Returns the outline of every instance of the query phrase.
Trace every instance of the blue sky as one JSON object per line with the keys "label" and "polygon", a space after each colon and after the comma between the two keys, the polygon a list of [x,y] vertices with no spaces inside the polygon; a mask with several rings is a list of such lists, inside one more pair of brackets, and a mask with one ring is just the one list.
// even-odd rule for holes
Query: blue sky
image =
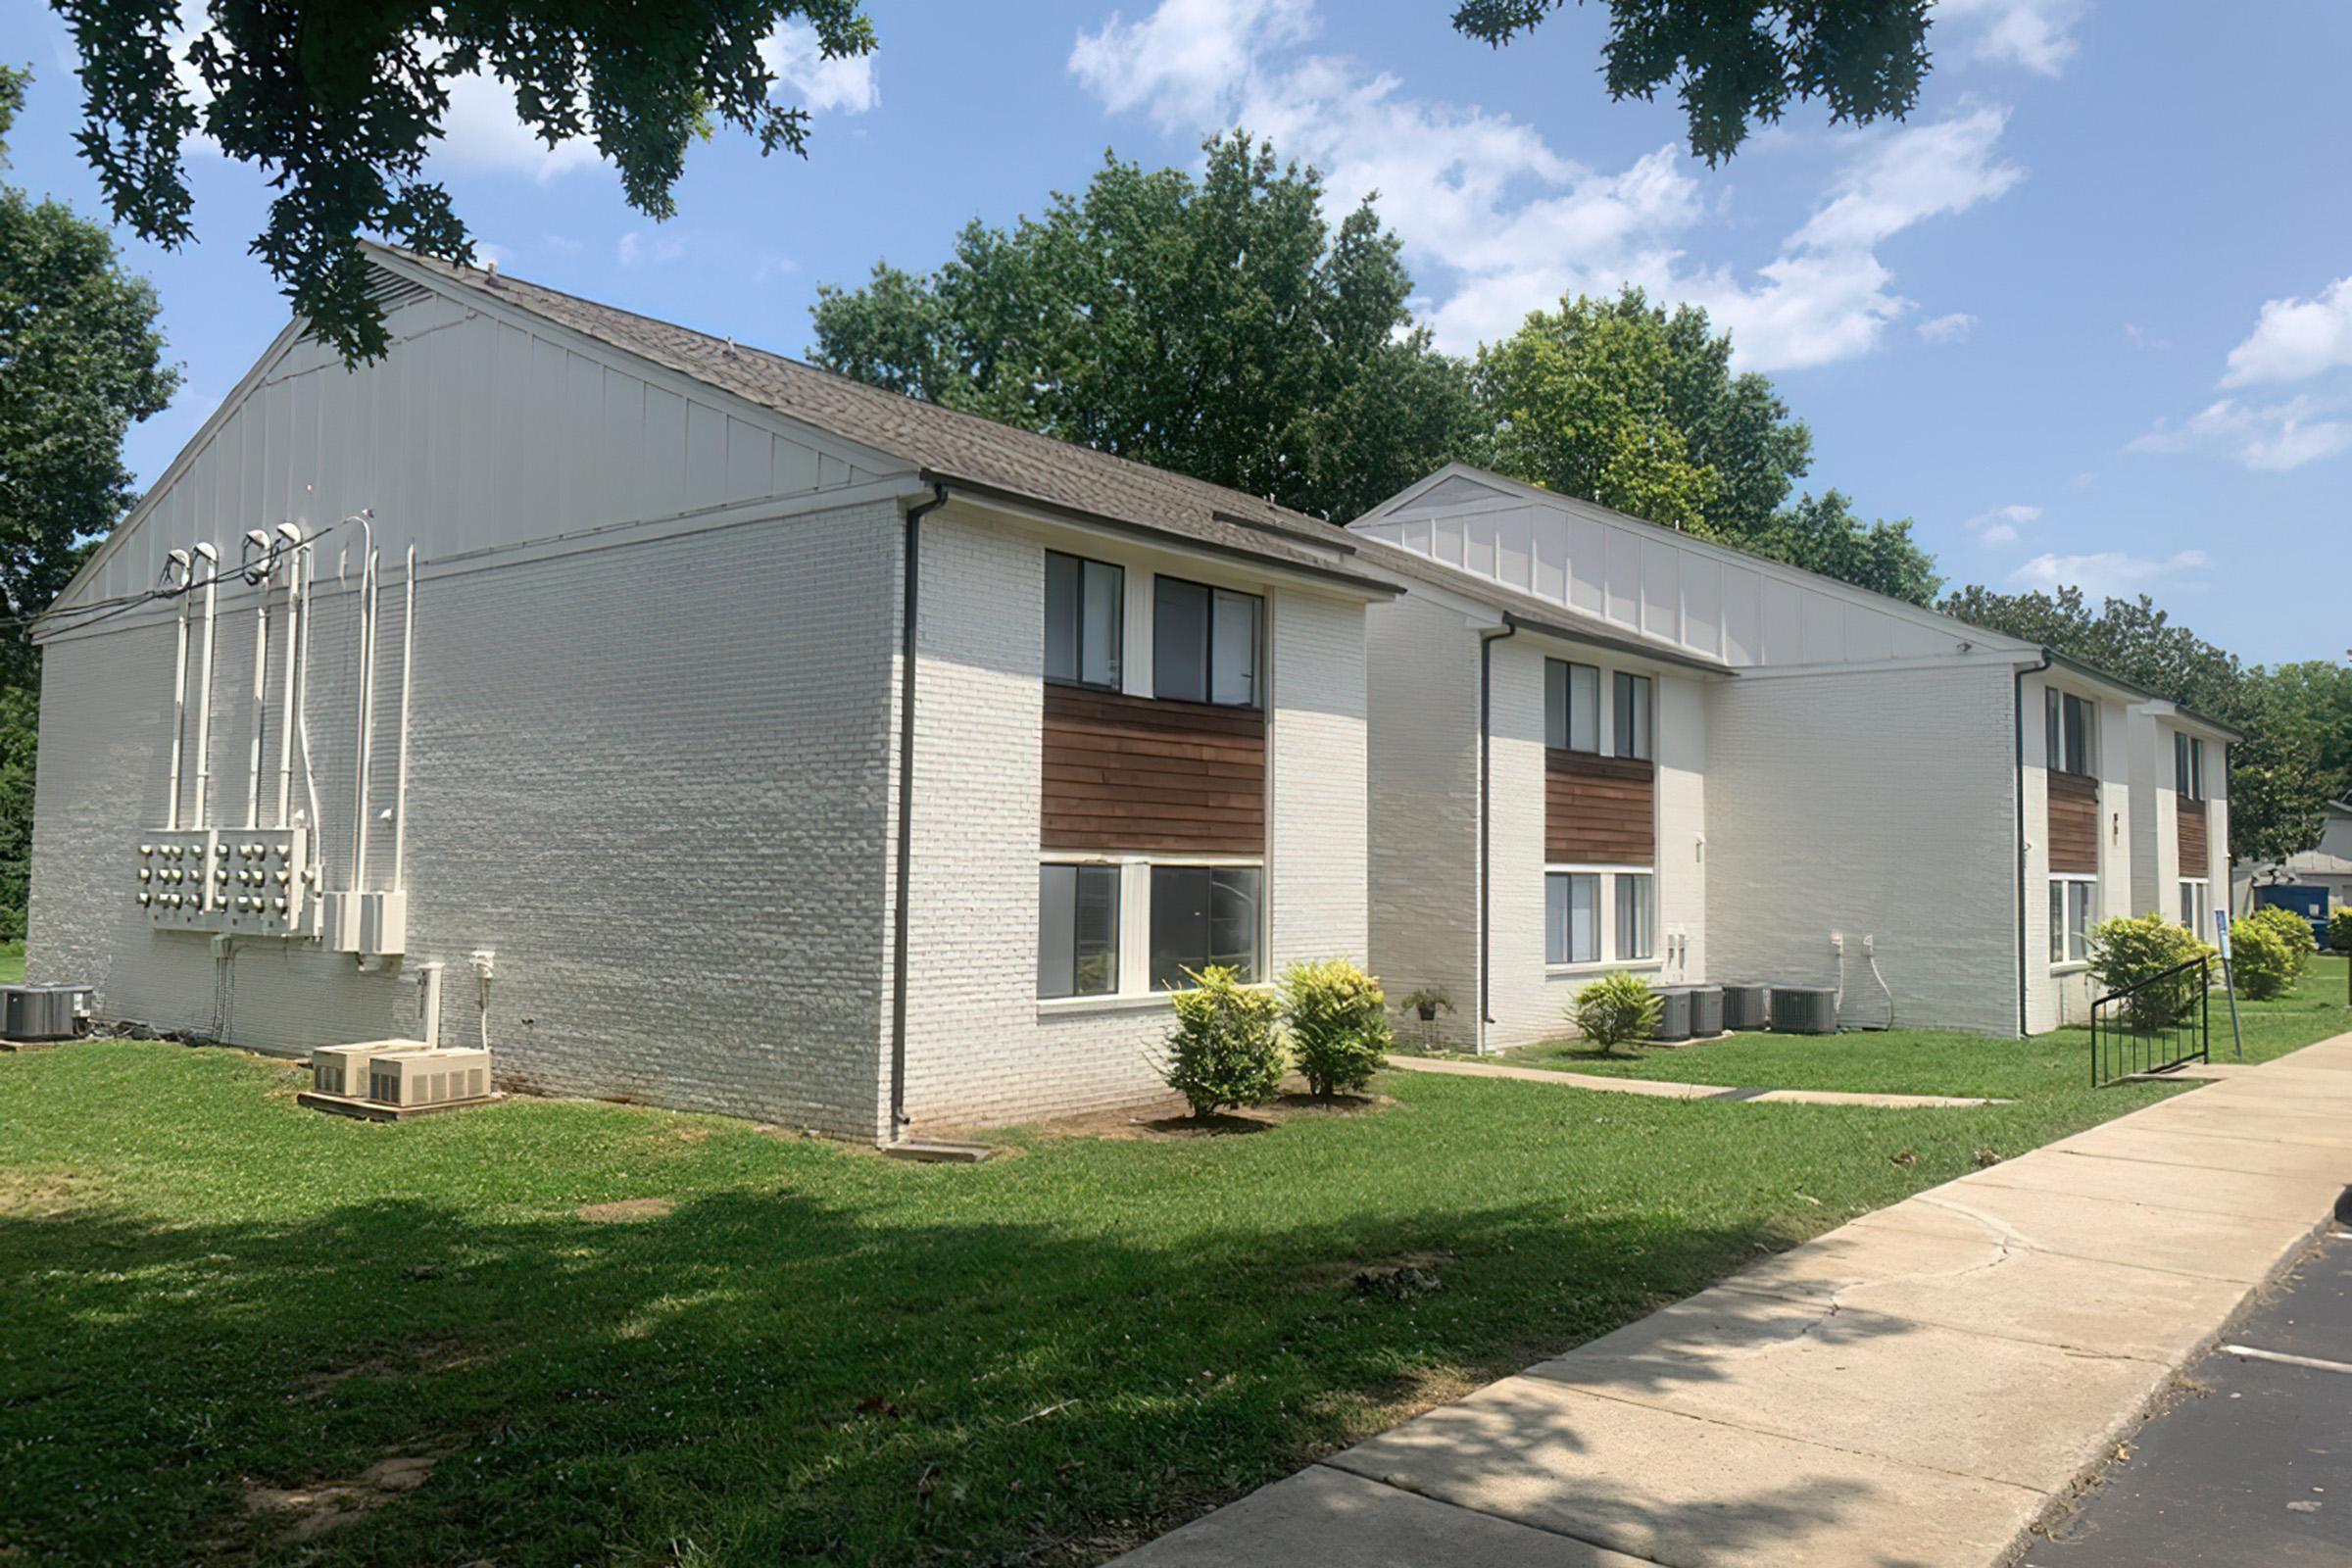
{"label": "blue sky", "polygon": [[[816,284],[858,281],[877,257],[928,269],[969,217],[1004,222],[1085,181],[1106,147],[1144,164],[1196,163],[1202,135],[1238,122],[1326,171],[1340,204],[1377,187],[1442,342],[1465,352],[1568,290],[1612,290],[1627,279],[1707,307],[1816,432],[1815,487],[1839,486],[1869,514],[1913,517],[1950,581],[2149,593],[2183,621],[2253,661],[2343,658],[2352,633],[2352,203],[2345,200],[2352,10],[2337,0],[2270,0],[2231,17],[2184,0],[1941,0],[1929,89],[1907,124],[1835,130],[1803,105],[1718,171],[1688,158],[1672,105],[1609,104],[1595,76],[1602,8],[1571,8],[1532,38],[1497,53],[1450,31],[1450,0],[1147,0],[1004,7],[868,0],[883,46],[867,63],[817,63],[799,34],[774,40],[786,89],[817,111],[809,160],[762,159],[740,137],[697,149],[666,225],[631,213],[591,150],[538,148],[484,82],[462,93],[439,169],[487,251],[517,274],[792,353],[805,349]],[[130,262],[156,279],[186,386],[175,406],[131,436],[133,467],[155,476],[283,321],[282,301],[244,244],[260,228],[268,195],[258,176],[192,149],[200,243],[176,255],[129,241]],[[27,0],[0,0],[0,36],[39,73],[6,178],[101,210],[71,142],[79,103],[62,24]]]}

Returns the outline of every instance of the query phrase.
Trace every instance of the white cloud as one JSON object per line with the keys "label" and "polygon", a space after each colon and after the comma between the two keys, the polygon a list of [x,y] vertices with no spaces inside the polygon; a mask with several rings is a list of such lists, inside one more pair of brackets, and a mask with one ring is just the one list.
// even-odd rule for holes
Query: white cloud
{"label": "white cloud", "polygon": [[2023,176],[1994,156],[2007,112],[1980,106],[1943,121],[1853,135],[1854,154],[1812,217],[1786,240],[1777,259],[1749,273],[1692,262],[1686,247],[1708,213],[1707,197],[1675,147],[1662,147],[1617,172],[1597,171],[1562,154],[1531,126],[1505,115],[1408,97],[1397,75],[1372,73],[1348,58],[1297,52],[1318,29],[1313,0],[1164,0],[1139,22],[1115,15],[1100,29],[1077,37],[1068,70],[1111,113],[1145,113],[1171,135],[1238,125],[1324,171],[1335,206],[1379,191],[1382,218],[1402,239],[1432,297],[1419,303],[1440,344],[1457,352],[1509,333],[1528,313],[1573,293],[1610,294],[1632,282],[1666,300],[1698,304],[1732,333],[1741,368],[1771,369],[1822,365],[1867,353],[1912,306],[1875,254],[1876,245],[1918,222],[1997,197]]}
{"label": "white cloud", "polygon": [[2169,350],[2173,345],[2171,341],[2131,322],[2126,322],[2123,329],[2126,339],[2132,347],[2149,351]]}
{"label": "white cloud", "polygon": [[2042,515],[2042,508],[2021,504],[2012,504],[1992,509],[1967,519],[1962,526],[1975,536],[1980,544],[1988,547],[2004,546],[2017,540],[2020,528],[2036,522]]}
{"label": "white cloud", "polygon": [[1951,313],[1922,321],[1917,328],[1918,335],[1923,341],[1937,345],[1960,341],[1966,338],[1978,323],[1979,318],[1967,313]]}
{"label": "white cloud", "polygon": [[649,235],[645,230],[633,230],[622,233],[616,245],[616,262],[623,267],[632,267],[643,261],[665,264],[675,261],[685,254],[686,246],[684,239],[674,234],[657,232]]}
{"label": "white cloud", "polygon": [[512,88],[485,73],[476,72],[450,81],[450,101],[443,120],[443,137],[434,155],[461,170],[476,172],[523,174],[543,184],[563,173],[597,166],[603,160],[591,141],[584,138],[569,138],[551,147],[519,120]]}
{"label": "white cloud", "polygon": [[2183,586],[2211,564],[2203,550],[2188,549],[2165,558],[2147,558],[2113,552],[2067,556],[2046,553],[2030,561],[2011,573],[2010,582],[2027,588],[2051,591],[2064,586],[2078,587],[2092,604],[2109,597],[2130,595],[2168,585]]}
{"label": "white cloud", "polygon": [[822,56],[816,32],[806,24],[788,23],[760,42],[760,57],[798,105],[815,113],[837,112],[856,115],[875,108],[880,99],[873,55],[828,59]]}
{"label": "white cloud", "polygon": [[2246,468],[2282,472],[2352,449],[2352,420],[2330,416],[2338,412],[2303,395],[2281,403],[2255,408],[2227,397],[2215,402],[2180,426],[2160,425],[2130,443],[2129,450],[2150,453],[2175,453],[2218,447]]}
{"label": "white cloud", "polygon": [[1953,29],[1953,50],[1963,58],[1988,63],[2016,65],[2044,75],[2057,76],[2078,46],[2071,32],[2085,9],[2084,0],[1937,0],[1931,17],[1936,26],[1930,42],[1940,44],[1947,29]]}
{"label": "white cloud", "polygon": [[2292,381],[2352,365],[2352,274],[2334,281],[2316,298],[2272,300],[2262,306],[2254,331],[2229,355],[2221,385],[2230,387]]}

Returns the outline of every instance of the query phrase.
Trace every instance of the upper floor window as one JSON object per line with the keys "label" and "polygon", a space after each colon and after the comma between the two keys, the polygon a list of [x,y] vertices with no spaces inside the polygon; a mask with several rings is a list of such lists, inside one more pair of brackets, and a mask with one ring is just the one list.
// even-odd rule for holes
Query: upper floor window
{"label": "upper floor window", "polygon": [[1153,612],[1154,694],[1159,698],[1241,707],[1260,707],[1261,628],[1262,600],[1256,596],[1162,576],[1156,579]]}
{"label": "upper floor window", "polygon": [[1550,748],[1597,754],[1599,747],[1599,671],[1595,666],[1546,659],[1546,743]]}
{"label": "upper floor window", "polygon": [[1619,672],[1614,675],[1614,705],[1615,755],[1624,758],[1647,760],[1653,756],[1652,731],[1652,682],[1650,677]]}
{"label": "upper floor window", "polygon": [[2175,732],[2176,772],[2176,790],[2180,799],[2203,801],[2206,797],[2203,747],[2202,740],[2183,733]]}
{"label": "upper floor window", "polygon": [[2096,705],[2092,701],[2051,688],[2045,688],[2045,747],[2046,766],[2053,771],[2088,776],[2094,773],[2097,761],[2095,734]]}
{"label": "upper floor window", "polygon": [[1117,690],[1121,684],[1124,576],[1122,567],[1049,550],[1046,555],[1045,673],[1051,681]]}

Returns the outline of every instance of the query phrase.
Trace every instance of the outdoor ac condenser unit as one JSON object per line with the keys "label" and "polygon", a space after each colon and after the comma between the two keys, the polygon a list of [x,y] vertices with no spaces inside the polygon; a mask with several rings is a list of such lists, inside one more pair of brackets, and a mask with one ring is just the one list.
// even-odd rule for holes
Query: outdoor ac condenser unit
{"label": "outdoor ac condenser unit", "polygon": [[51,1042],[74,1038],[87,1014],[88,987],[58,985],[13,985],[0,988],[0,1039],[16,1043]]}
{"label": "outdoor ac condenser unit", "polygon": [[319,1048],[312,1052],[313,1093],[340,1098],[358,1100],[367,1098],[369,1087],[369,1066],[377,1057],[396,1053],[421,1052],[427,1049],[423,1042],[406,1039],[387,1039],[351,1045]]}
{"label": "outdoor ac condenser unit", "polygon": [[490,1095],[490,1057],[487,1049],[456,1048],[383,1054],[369,1061],[367,1098],[373,1102],[407,1109],[478,1101]]}
{"label": "outdoor ac condenser unit", "polygon": [[1724,1027],[1733,1030],[1761,1030],[1768,1026],[1770,1019],[1770,987],[1758,985],[1728,985],[1722,988]]}
{"label": "outdoor ac condenser unit", "polygon": [[1775,1032],[1816,1035],[1833,1034],[1837,1031],[1837,991],[1830,987],[1773,987],[1771,993],[1771,1029]]}
{"label": "outdoor ac condenser unit", "polygon": [[1725,997],[1723,988],[1718,986],[1694,985],[1686,988],[1689,999],[1690,1037],[1697,1039],[1709,1039],[1724,1033]]}
{"label": "outdoor ac condenser unit", "polygon": [[1669,987],[1658,990],[1661,1004],[1658,1022],[1650,1037],[1653,1041],[1670,1043],[1690,1040],[1691,1036],[1690,987]]}

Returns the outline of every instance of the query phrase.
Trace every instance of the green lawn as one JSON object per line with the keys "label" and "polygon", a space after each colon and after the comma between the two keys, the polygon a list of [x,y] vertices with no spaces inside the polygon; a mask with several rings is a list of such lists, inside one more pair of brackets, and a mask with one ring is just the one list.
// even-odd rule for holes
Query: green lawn
{"label": "green lawn", "polygon": [[[1301,1114],[1259,1134],[1156,1143],[1020,1136],[1010,1156],[977,1167],[919,1167],[727,1121],[610,1105],[528,1101],[388,1128],[300,1110],[293,1068],[220,1050],[92,1042],[0,1060],[0,1561],[328,1563],[1089,1563],[1424,1406],[1681,1298],[1768,1251],[1969,1170],[1980,1149],[2008,1155],[2173,1091],[2140,1086],[2092,1094],[2059,1071],[1931,1086],[2018,1089],[2019,1104],[1943,1113],[1675,1102],[1396,1072],[1382,1079],[1389,1106],[1355,1115]],[[318,1487],[408,1455],[436,1461],[428,1480],[304,1543],[248,1489]],[[1417,1299],[1363,1298],[1348,1287],[1358,1266],[1410,1257],[1444,1282]],[[630,1223],[591,1223],[579,1206],[665,1199],[675,1210]],[[1826,1054],[1867,1045],[1776,1046]]]}
{"label": "green lawn", "polygon": [[[2021,1098],[2087,1084],[2088,1031],[2072,1027],[2019,1042],[1945,1031],[1902,1030],[1819,1037],[1740,1033],[1721,1042],[1676,1048],[1623,1048],[1614,1055],[1600,1055],[1577,1038],[1548,1042],[1502,1054],[1505,1060],[1599,1074],[1756,1088],[1793,1088]],[[2297,991],[2271,1003],[2240,1003],[2244,1060],[2261,1061],[2352,1028],[2352,1009],[2346,1006],[2345,958],[2318,955]],[[2211,1001],[2212,1051],[2215,1061],[2233,1061],[2227,1001],[2218,994]]]}
{"label": "green lawn", "polygon": [[21,941],[0,944],[0,984],[14,984],[23,981],[24,972],[24,948]]}

